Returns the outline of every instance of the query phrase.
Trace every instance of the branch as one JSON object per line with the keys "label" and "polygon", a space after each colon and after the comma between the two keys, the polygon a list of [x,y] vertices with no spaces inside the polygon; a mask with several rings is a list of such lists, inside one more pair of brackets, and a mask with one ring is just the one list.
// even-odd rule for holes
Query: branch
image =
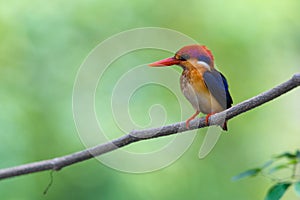
{"label": "branch", "polygon": [[[143,140],[166,136],[183,132],[190,130],[206,127],[207,125],[204,118],[198,118],[190,122],[190,129],[186,129],[185,122],[181,122],[161,127],[142,130],[135,130],[126,135],[103,144],[81,151],[76,152],[68,155],[55,158],[12,167],[3,169],[0,170],[0,179],[1,179],[48,170],[55,170],[57,171],[67,166],[93,158],[94,156],[98,156],[138,141]],[[226,116],[226,120],[230,120],[236,116],[248,111],[280,96],[296,87],[300,86],[300,74],[295,74],[291,79],[269,90],[254,97],[244,101],[226,110],[211,116],[210,119],[210,125],[218,125],[224,120],[223,116]]]}

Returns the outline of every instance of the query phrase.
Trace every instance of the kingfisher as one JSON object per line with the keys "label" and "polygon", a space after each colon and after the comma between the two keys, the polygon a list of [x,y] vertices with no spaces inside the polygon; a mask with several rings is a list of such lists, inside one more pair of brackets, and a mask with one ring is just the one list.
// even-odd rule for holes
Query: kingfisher
{"label": "kingfisher", "polygon": [[[186,120],[186,127],[189,128],[189,122],[198,116],[200,112],[206,115],[206,123],[209,124],[209,117],[214,114],[223,111],[232,106],[233,101],[228,88],[228,84],[225,76],[214,67],[214,58],[211,51],[206,46],[195,44],[186,46],[185,46],[178,50],[173,57],[168,58],[149,64],[152,67],[159,67],[176,65],[180,66],[183,70],[180,80],[180,84],[181,90],[184,95],[191,104],[195,110],[195,112],[191,117]],[[220,127],[227,132],[227,123],[226,119]]]}

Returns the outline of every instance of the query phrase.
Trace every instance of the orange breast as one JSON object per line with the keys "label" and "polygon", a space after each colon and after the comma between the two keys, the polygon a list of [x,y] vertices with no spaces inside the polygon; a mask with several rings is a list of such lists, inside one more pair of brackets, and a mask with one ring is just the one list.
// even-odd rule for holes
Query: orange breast
{"label": "orange breast", "polygon": [[192,105],[194,109],[199,111],[205,114],[222,111],[222,109],[218,102],[215,99],[210,93],[207,87],[206,86],[202,76],[205,71],[205,69],[201,68],[196,69],[196,68],[191,69],[190,67],[189,69],[185,69],[183,72],[180,80],[181,84],[181,89],[184,95]]}

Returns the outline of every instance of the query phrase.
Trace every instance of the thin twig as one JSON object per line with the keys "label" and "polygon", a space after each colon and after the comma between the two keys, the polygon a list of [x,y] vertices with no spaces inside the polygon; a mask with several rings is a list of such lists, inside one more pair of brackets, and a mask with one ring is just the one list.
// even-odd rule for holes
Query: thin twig
{"label": "thin twig", "polygon": [[[190,129],[186,129],[185,122],[181,122],[161,127],[142,130],[135,130],[126,135],[103,144],[101,144],[91,148],[71,154],[55,158],[12,167],[0,170],[0,179],[3,179],[16,176],[49,170],[55,170],[57,171],[67,166],[90,159],[95,156],[98,156],[124,146],[128,145],[137,141],[166,136],[183,132],[190,130],[206,127],[207,125],[204,118],[198,118],[190,122]],[[224,111],[211,116],[210,119],[210,125],[218,125],[224,120],[224,116],[226,116],[226,120],[229,120],[236,116],[248,111],[278,97],[287,92],[300,85],[300,74],[295,74],[291,79],[269,90],[254,97],[244,101]]]}

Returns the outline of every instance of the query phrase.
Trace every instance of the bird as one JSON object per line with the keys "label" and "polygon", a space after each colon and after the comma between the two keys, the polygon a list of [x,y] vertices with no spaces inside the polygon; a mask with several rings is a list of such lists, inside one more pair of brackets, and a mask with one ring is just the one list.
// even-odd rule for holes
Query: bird
{"label": "bird", "polygon": [[[214,114],[230,108],[233,103],[233,101],[229,91],[228,83],[224,75],[215,68],[214,56],[210,50],[205,45],[194,44],[183,47],[176,52],[174,56],[151,63],[149,66],[154,67],[162,67],[176,65],[180,66],[183,70],[180,79],[180,87],[182,92],[186,98],[191,104],[195,110],[195,112],[191,117],[186,120],[186,128],[189,129],[190,121],[197,117],[201,113],[206,114],[205,120],[207,125],[209,125],[209,117]],[[224,122],[220,125],[223,130],[227,132],[227,122],[224,118]]]}

